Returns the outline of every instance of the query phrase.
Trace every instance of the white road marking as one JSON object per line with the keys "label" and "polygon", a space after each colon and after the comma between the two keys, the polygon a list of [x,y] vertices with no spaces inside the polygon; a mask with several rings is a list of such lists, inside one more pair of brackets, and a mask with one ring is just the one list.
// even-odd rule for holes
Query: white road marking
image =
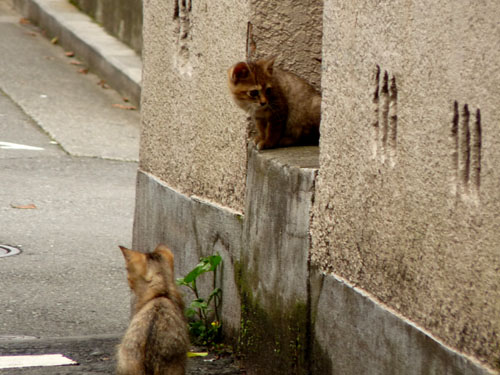
{"label": "white road marking", "polygon": [[37,151],[44,150],[44,148],[19,144],[7,142],[0,142],[0,148],[5,149],[13,149],[26,150],[30,150]]}
{"label": "white road marking", "polygon": [[70,365],[77,365],[78,363],[66,357],[61,354],[48,354],[46,355],[28,355],[6,356],[0,356],[0,369],[12,368],[35,367],[55,366]]}

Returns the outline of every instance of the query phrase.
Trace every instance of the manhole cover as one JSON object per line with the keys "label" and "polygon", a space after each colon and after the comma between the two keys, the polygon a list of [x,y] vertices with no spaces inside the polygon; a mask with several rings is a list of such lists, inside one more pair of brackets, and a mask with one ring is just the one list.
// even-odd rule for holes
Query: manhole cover
{"label": "manhole cover", "polygon": [[0,258],[19,254],[21,251],[21,250],[11,246],[5,245],[0,245]]}

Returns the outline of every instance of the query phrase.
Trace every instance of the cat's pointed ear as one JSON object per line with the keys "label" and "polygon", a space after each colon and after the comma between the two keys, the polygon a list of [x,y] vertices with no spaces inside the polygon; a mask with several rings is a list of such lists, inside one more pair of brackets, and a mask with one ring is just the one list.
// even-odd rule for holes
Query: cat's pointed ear
{"label": "cat's pointed ear", "polygon": [[120,249],[127,263],[132,259],[133,255],[133,251],[129,249],[122,246],[119,246]]}
{"label": "cat's pointed ear", "polygon": [[169,249],[166,245],[160,244],[156,247],[155,252],[156,252],[163,256],[169,265],[173,275],[174,269],[174,256],[170,249]]}
{"label": "cat's pointed ear", "polygon": [[273,56],[265,60],[263,60],[263,65],[264,71],[271,75],[273,74],[273,67],[277,56]]}
{"label": "cat's pointed ear", "polygon": [[121,250],[126,262],[127,266],[131,265],[136,266],[140,264],[141,265],[145,264],[145,254],[126,248],[122,246],[119,246],[120,250]]}
{"label": "cat's pointed ear", "polygon": [[248,78],[250,71],[248,66],[247,63],[243,62],[239,62],[233,66],[228,70],[229,79],[235,84],[241,80]]}

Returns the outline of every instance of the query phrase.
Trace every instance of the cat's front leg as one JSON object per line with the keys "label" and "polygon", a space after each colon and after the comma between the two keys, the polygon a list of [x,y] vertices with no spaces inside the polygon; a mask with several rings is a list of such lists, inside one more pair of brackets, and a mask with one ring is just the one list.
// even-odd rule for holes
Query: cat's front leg
{"label": "cat's front leg", "polygon": [[256,147],[260,150],[263,149],[269,149],[279,147],[280,143],[280,139],[282,136],[284,124],[280,121],[276,119],[270,119],[266,122],[265,133],[263,138]]}
{"label": "cat's front leg", "polygon": [[255,118],[255,124],[257,132],[256,136],[254,138],[254,143],[257,149],[260,150],[261,148],[260,146],[262,142],[264,142],[266,131],[267,124],[267,120],[262,118]]}

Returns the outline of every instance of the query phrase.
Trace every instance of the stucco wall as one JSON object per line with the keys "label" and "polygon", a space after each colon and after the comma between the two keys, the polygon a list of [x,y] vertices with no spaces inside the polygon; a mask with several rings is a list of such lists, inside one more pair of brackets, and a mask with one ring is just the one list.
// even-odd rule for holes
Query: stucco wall
{"label": "stucco wall", "polygon": [[312,228],[312,262],[323,270],[344,278],[424,328],[447,344],[497,368],[500,362],[500,169],[500,33],[500,5],[494,1],[477,2],[463,1],[441,3],[432,1],[344,2],[325,0],[324,16],[323,59],[323,111],[320,146],[320,169],[316,190]]}
{"label": "stucco wall", "polygon": [[241,212],[243,207],[246,160],[246,116],[232,101],[227,88],[227,69],[237,61],[245,59],[248,9],[247,1],[178,1],[147,0],[145,4],[143,37],[144,41],[143,56],[142,132],[141,137],[140,168],[164,181],[171,187],[187,195],[198,195]]}
{"label": "stucco wall", "polygon": [[140,54],[142,49],[142,0],[71,0],[69,1],[88,14],[104,27],[108,32],[117,37],[122,41],[130,46]]}
{"label": "stucco wall", "polygon": [[323,1],[313,0],[283,0],[279,1],[257,0],[250,0],[250,6],[249,43],[248,54],[250,58],[255,59],[276,55],[278,65],[299,75],[320,89],[321,71],[322,25]]}

